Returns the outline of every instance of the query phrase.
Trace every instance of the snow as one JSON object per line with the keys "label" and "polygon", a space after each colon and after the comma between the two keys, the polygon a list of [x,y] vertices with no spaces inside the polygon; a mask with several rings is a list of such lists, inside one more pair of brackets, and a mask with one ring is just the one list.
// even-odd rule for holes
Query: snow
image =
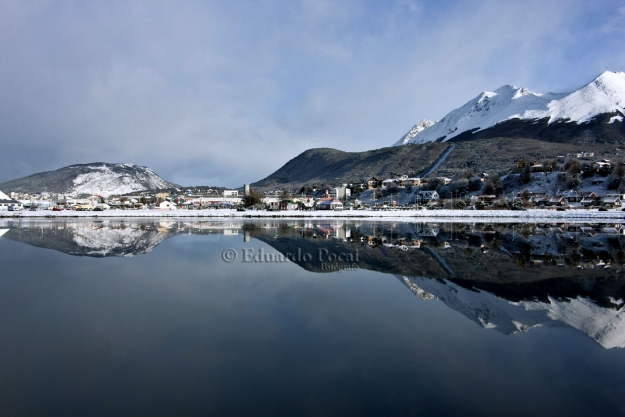
{"label": "snow", "polygon": [[417,124],[407,133],[402,137],[398,143],[405,144],[407,143],[419,133],[430,127],[436,123],[436,122],[429,120],[424,119]]}
{"label": "snow", "polygon": [[56,212],[46,210],[34,211],[0,212],[0,219],[29,218],[109,218],[114,217],[175,218],[354,218],[376,220],[383,218],[388,220],[454,222],[472,221],[479,222],[487,221],[493,223],[545,221],[587,222],[622,222],[625,217],[625,212],[613,209],[607,211],[589,210],[584,209],[576,210],[558,211],[546,209],[529,209],[525,211],[499,210],[356,210],[331,211],[327,210],[311,211],[273,211],[257,210],[239,211],[232,209],[208,210],[193,210],[181,209],[179,210],[107,210],[100,212],[83,211],[79,212],[68,210]]}
{"label": "snow", "polygon": [[[396,142],[395,146],[411,143],[425,143],[439,140],[446,141],[466,131],[479,131],[493,126],[500,122],[514,118],[526,120],[548,119],[550,124],[558,120],[564,120],[580,124],[589,121],[599,114],[615,112],[623,113],[625,105],[625,72],[616,73],[607,71],[588,84],[569,94],[534,93],[526,89],[508,85],[499,88],[493,92],[484,92],[469,102],[447,114],[443,119],[409,137],[413,130]],[[622,121],[622,116],[614,116],[611,121]]]}
{"label": "snow", "polygon": [[74,242],[80,247],[86,249],[86,253],[90,255],[107,256],[117,251],[122,252],[126,249],[140,245],[142,249],[141,253],[149,252],[154,247],[167,238],[166,234],[152,234],[140,229],[128,227],[105,227],[100,226],[96,227],[89,223],[71,223],[66,225],[66,228],[71,230]]}
{"label": "snow", "polygon": [[118,167],[134,169],[134,174],[122,174],[114,172],[109,165],[93,166],[89,168],[93,171],[91,172],[79,175],[74,179],[74,188],[67,194],[85,194],[100,195],[106,197],[114,194],[117,195],[130,193],[147,189],[169,188],[169,184],[157,175],[151,169],[144,167],[139,167],[128,163],[115,165]]}
{"label": "snow", "polygon": [[492,328],[504,334],[513,334],[526,331],[539,326],[564,326],[573,328],[590,337],[606,348],[625,347],[625,317],[623,309],[614,309],[602,307],[585,298],[579,298],[568,300],[557,300],[549,297],[549,302],[531,301],[512,302],[498,297],[491,293],[484,291],[469,290],[447,280],[436,280],[424,277],[412,277],[398,276],[416,295],[425,300],[440,300],[454,310],[459,312],[484,328]]}

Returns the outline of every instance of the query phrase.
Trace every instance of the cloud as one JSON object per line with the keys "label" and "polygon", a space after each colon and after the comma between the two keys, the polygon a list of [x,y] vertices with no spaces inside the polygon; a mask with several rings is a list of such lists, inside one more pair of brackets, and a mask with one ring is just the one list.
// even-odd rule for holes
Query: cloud
{"label": "cloud", "polygon": [[521,85],[537,91],[572,89],[593,78],[604,69],[624,70],[625,58],[615,46],[623,41],[623,32],[605,30],[617,26],[615,14],[604,3],[531,1],[516,4],[485,0],[471,3],[397,0],[389,2],[271,1],[224,3],[193,1],[179,3],[136,1],[91,2],[1,0],[0,5],[0,134],[0,182],[74,163],[99,161],[130,162],[149,166],[168,180],[179,183],[236,186],[263,178],[306,149],[324,145],[354,152],[391,145],[423,117],[436,119],[483,91],[507,83]]}

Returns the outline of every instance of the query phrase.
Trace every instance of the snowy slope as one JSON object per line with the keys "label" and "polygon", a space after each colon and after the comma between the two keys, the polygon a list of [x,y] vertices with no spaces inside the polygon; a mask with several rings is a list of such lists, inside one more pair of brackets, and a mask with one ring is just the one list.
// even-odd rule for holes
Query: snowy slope
{"label": "snowy slope", "polygon": [[469,102],[447,114],[443,119],[411,136],[410,132],[396,142],[395,146],[411,143],[425,143],[435,141],[446,141],[464,132],[484,130],[500,122],[512,119],[532,120],[547,119],[550,124],[558,120],[580,123],[588,122],[599,114],[619,112],[610,122],[622,122],[625,111],[625,72],[605,72],[591,82],[570,94],[534,93],[526,89],[508,85],[501,87],[493,92],[484,92]]}
{"label": "snowy slope", "polygon": [[147,167],[126,163],[119,164],[103,163],[83,164],[73,165],[56,170],[38,173],[30,176],[0,184],[1,188],[12,191],[29,193],[46,192],[71,195],[85,194],[107,196],[114,194],[125,194],[145,190],[172,188],[177,186],[164,180]]}
{"label": "snowy slope", "polygon": [[[512,302],[498,297],[486,291],[469,290],[447,280],[435,280],[430,278],[398,276],[416,295],[425,300],[438,299],[454,310],[459,312],[484,328],[493,328],[504,334],[512,334],[526,331],[538,326],[565,326],[573,328],[589,336],[606,348],[625,347],[625,314],[623,308],[608,308],[602,307],[585,298],[579,298],[568,300],[558,300],[550,298],[548,303],[537,301]],[[615,300],[615,304],[622,306],[624,300]]]}
{"label": "snowy slope", "polygon": [[81,173],[73,180],[74,186],[71,194],[93,194],[107,196],[114,194],[118,195],[130,193],[147,189],[160,189],[173,187],[172,185],[158,176],[150,169],[146,167],[140,167],[130,164],[104,164],[91,166],[91,172]]}
{"label": "snowy slope", "polygon": [[417,124],[396,143],[399,144],[404,144],[408,143],[419,133],[430,127],[436,123],[436,122],[429,120],[424,119]]}

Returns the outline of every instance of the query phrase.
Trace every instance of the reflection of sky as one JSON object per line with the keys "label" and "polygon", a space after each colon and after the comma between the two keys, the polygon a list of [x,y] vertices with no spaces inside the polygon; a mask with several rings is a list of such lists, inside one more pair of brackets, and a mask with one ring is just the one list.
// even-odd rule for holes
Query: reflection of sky
{"label": "reflection of sky", "polygon": [[605,415],[619,408],[618,394],[625,389],[625,352],[619,349],[605,350],[587,337],[567,329],[535,329],[524,335],[506,336],[482,329],[438,301],[420,301],[395,277],[370,271],[314,274],[292,264],[225,263],[220,256],[225,248],[273,249],[254,239],[245,245],[241,237],[182,235],[167,240],[145,255],[128,258],[73,257],[0,238],[0,263],[4,268],[0,281],[0,353],[1,409],[8,414],[122,414],[131,409],[142,415],[236,414],[259,415],[342,414],[367,415],[424,413],[430,415]]}

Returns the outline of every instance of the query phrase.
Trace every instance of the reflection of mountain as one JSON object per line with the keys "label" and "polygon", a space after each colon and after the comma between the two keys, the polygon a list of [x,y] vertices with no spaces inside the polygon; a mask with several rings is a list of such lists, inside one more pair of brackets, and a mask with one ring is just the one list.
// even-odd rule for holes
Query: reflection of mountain
{"label": "reflection of mountain", "polygon": [[505,334],[521,332],[537,326],[569,326],[593,338],[606,348],[625,347],[625,318],[623,314],[625,295],[625,281],[620,278],[623,265],[623,237],[611,226],[564,226],[555,227],[488,225],[441,226],[409,224],[380,225],[366,224],[349,233],[349,238],[341,237],[338,233],[327,235],[328,228],[312,225],[303,231],[284,230],[279,235],[257,231],[254,236],[286,255],[298,249],[311,255],[308,260],[294,259],[295,263],[310,271],[329,272],[351,267],[347,262],[323,262],[316,253],[358,253],[357,267],[394,274],[421,299],[440,299],[448,306],[486,328],[494,328]]}
{"label": "reflection of mountain", "polygon": [[3,237],[39,247],[56,250],[72,255],[97,257],[120,256],[131,256],[149,252],[164,240],[173,235],[172,231],[159,231],[154,225],[121,223],[83,222],[56,222],[24,225],[17,228],[11,228]]}
{"label": "reflection of mountain", "polygon": [[505,334],[524,332],[536,326],[569,326],[589,336],[606,348],[625,347],[625,317],[623,309],[623,298],[616,299],[611,297],[612,307],[600,306],[588,298],[581,296],[569,299],[549,296],[546,301],[538,300],[511,301],[489,292],[466,288],[448,280],[435,280],[431,278],[398,276],[416,295],[425,300],[439,299],[449,307],[461,313],[484,328],[493,328]]}
{"label": "reflection of mountain", "polygon": [[625,255],[625,238],[618,225],[518,225],[386,223],[329,220],[309,221],[203,222],[153,221],[48,221],[20,223],[0,222],[1,237],[74,255],[100,257],[133,255],[147,253],[167,238],[180,234],[213,234],[240,235],[245,243],[252,237],[268,244],[285,257],[309,271],[328,272],[359,268],[393,274],[422,299],[438,299],[482,326],[508,334],[525,331],[536,326],[570,326],[591,337],[607,348],[625,346],[625,320],[622,315],[625,297],[625,280],[621,279]]}

